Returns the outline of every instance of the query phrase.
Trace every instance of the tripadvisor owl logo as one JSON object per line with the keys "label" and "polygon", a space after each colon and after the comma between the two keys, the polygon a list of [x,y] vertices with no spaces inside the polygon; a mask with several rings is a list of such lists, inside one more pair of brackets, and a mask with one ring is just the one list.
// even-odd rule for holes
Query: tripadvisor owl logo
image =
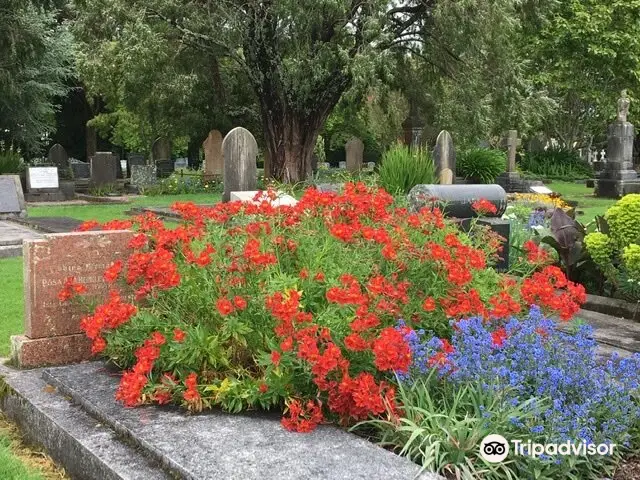
{"label": "tripadvisor owl logo", "polygon": [[483,459],[490,463],[499,463],[505,460],[509,453],[510,448],[507,440],[503,436],[496,434],[492,434],[485,437],[480,444],[480,454]]}

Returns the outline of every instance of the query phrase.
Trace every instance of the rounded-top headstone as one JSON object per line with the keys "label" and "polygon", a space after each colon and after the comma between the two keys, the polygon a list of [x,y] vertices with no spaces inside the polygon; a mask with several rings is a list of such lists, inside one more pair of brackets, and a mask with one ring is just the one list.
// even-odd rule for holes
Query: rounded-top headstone
{"label": "rounded-top headstone", "polygon": [[349,140],[345,146],[346,156],[346,167],[348,171],[353,172],[357,172],[362,168],[364,159],[364,143],[358,137],[354,137]]}
{"label": "rounded-top headstone", "polygon": [[171,158],[171,143],[166,137],[160,137],[156,139],[152,146],[152,158],[154,162],[170,160]]}
{"label": "rounded-top headstone", "polygon": [[67,153],[65,149],[59,144],[55,144],[50,148],[48,155],[48,161],[53,164],[59,168],[63,169],[69,167],[69,158]]}
{"label": "rounded-top headstone", "polygon": [[437,138],[433,154],[436,171],[436,175],[441,185],[450,185],[455,183],[456,173],[456,155],[453,140],[449,132],[445,130],[440,132]]}
{"label": "rounded-top headstone", "polygon": [[223,157],[222,146],[223,138],[221,133],[217,130],[212,130],[202,145],[204,152],[204,173],[206,176],[221,175],[223,174]]}
{"label": "rounded-top headstone", "polygon": [[252,191],[257,189],[257,166],[256,159],[258,152],[258,145],[253,135],[247,130],[241,127],[237,127],[230,131],[224,139],[222,146],[224,159],[223,178],[224,188],[223,201],[230,201],[230,193],[236,191]]}

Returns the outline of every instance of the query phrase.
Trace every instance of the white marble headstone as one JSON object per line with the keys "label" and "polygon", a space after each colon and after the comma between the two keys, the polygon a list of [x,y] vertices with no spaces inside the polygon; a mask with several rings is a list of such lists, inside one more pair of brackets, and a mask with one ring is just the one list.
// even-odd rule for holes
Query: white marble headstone
{"label": "white marble headstone", "polygon": [[[282,192],[277,192],[277,198],[274,200],[270,200],[265,191],[263,193],[262,199],[269,200],[274,207],[286,205],[289,206],[294,206],[299,202],[295,198]],[[261,191],[241,191],[239,192],[230,192],[230,201],[239,201],[249,203],[254,203],[258,204],[261,200],[256,201],[255,198]]]}
{"label": "white marble headstone", "polygon": [[539,194],[545,194],[549,195],[554,193],[552,190],[545,186],[531,186],[530,189],[533,192]]}
{"label": "white marble headstone", "polygon": [[59,187],[58,167],[28,167],[28,185],[29,189],[58,189]]}

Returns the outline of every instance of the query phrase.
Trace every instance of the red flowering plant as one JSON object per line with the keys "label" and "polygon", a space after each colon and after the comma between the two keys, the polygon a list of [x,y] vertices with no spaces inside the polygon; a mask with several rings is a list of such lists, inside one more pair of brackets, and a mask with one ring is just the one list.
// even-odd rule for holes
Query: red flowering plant
{"label": "red flowering plant", "polygon": [[235,412],[246,409],[286,406],[285,428],[307,432],[327,418],[347,424],[394,411],[396,373],[408,370],[413,356],[401,330],[395,328],[400,317],[409,328],[430,330],[444,338],[451,336],[452,322],[467,316],[482,316],[499,330],[504,318],[528,310],[530,303],[537,303],[551,313],[560,312],[564,319],[576,311],[583,295],[580,288],[559,278],[556,271],[545,271],[521,284],[489,268],[497,246],[496,239],[478,232],[471,237],[459,231],[436,207],[413,213],[395,205],[392,197],[382,189],[371,189],[362,184],[347,184],[343,194],[308,189],[296,206],[272,207],[270,194],[262,195],[255,204],[234,202],[207,207],[179,203],[173,206],[184,222],[171,230],[151,214],[134,218],[137,234],[130,243],[134,251],[128,259],[112,264],[104,275],[109,282],[124,281],[136,292],[136,305],[128,304],[115,294],[82,321],[83,328],[101,353],[125,370],[116,396],[126,405],[178,403],[193,411],[216,406]]}

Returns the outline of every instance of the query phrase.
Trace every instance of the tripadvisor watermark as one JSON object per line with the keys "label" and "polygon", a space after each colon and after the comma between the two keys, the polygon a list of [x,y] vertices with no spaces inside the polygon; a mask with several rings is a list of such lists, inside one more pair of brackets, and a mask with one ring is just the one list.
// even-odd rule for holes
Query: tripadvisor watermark
{"label": "tripadvisor watermark", "polygon": [[506,459],[510,451],[513,451],[514,455],[521,456],[529,456],[535,458],[539,457],[543,455],[552,457],[559,456],[590,456],[597,455],[604,456],[613,454],[616,444],[595,444],[584,441],[578,443],[569,441],[558,443],[539,444],[531,441],[513,440],[510,442],[500,435],[494,434],[485,437],[482,441],[480,447],[480,454],[488,463],[500,463]]}

